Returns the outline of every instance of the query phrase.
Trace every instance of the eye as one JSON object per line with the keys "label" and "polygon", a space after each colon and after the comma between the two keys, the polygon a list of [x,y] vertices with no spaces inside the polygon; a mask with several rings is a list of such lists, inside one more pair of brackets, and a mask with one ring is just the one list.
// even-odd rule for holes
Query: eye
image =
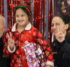
{"label": "eye", "polygon": [[53,25],[55,24],[51,24],[51,27],[55,26]]}
{"label": "eye", "polygon": [[16,17],[19,17],[17,14]]}
{"label": "eye", "polygon": [[25,15],[20,15],[23,17]]}
{"label": "eye", "polygon": [[61,24],[57,23],[56,22],[56,26],[59,26]]}

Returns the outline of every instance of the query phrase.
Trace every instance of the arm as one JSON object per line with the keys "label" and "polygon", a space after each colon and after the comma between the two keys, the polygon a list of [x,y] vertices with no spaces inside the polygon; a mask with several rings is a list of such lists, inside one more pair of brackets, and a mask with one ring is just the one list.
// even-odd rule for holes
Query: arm
{"label": "arm", "polygon": [[[61,48],[62,51],[69,55],[70,55],[70,41],[67,42],[65,39],[62,43],[59,44],[62,45]],[[69,41],[70,39],[70,38],[68,39]]]}
{"label": "arm", "polygon": [[[9,35],[8,35],[10,31],[8,29],[7,31],[4,38],[4,45],[3,50],[4,54],[8,56],[14,52],[15,50],[15,45],[12,50],[12,47],[11,49],[9,44],[11,43],[8,41],[12,41],[10,37],[9,39]],[[13,43],[12,42],[12,44],[13,44]]]}
{"label": "arm", "polygon": [[35,41],[35,42],[39,43],[42,47],[43,51],[45,52],[46,58],[46,63],[47,67],[52,66],[54,66],[53,60],[53,56],[50,46],[48,45],[46,40],[42,38],[44,37],[42,35],[36,28],[33,32],[33,37]]}

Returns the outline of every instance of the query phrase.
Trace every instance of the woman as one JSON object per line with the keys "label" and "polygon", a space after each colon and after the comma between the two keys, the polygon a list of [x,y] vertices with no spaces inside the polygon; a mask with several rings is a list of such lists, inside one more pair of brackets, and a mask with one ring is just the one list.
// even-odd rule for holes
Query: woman
{"label": "woman", "polygon": [[70,40],[69,42],[70,38],[70,34],[67,33],[69,26],[69,16],[65,15],[56,15],[58,16],[54,16],[52,20],[51,27],[51,29],[56,39],[54,41],[51,45],[51,46],[53,53],[55,65],[57,65],[57,67],[70,67]]}

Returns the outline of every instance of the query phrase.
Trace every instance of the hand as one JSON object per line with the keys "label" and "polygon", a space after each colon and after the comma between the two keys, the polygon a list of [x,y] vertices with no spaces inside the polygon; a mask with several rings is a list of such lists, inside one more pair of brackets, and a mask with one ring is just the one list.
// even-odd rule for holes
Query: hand
{"label": "hand", "polygon": [[64,35],[60,29],[59,27],[58,32],[55,36],[56,38],[60,43],[64,41],[65,39],[65,33]]}
{"label": "hand", "polygon": [[12,33],[10,31],[10,36],[7,32],[8,40],[8,44],[11,50],[13,50],[15,43],[13,39],[12,38]]}

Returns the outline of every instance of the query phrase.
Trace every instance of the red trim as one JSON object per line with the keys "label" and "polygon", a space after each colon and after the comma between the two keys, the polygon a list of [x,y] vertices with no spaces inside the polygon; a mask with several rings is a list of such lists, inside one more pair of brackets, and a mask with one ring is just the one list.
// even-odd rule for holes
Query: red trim
{"label": "red trim", "polygon": [[23,3],[23,5],[26,6],[27,4],[27,2],[26,4],[24,0]]}
{"label": "red trim", "polygon": [[30,11],[27,7],[26,9],[30,14]]}
{"label": "red trim", "polygon": [[10,8],[16,7],[15,6],[14,4],[10,4]]}

